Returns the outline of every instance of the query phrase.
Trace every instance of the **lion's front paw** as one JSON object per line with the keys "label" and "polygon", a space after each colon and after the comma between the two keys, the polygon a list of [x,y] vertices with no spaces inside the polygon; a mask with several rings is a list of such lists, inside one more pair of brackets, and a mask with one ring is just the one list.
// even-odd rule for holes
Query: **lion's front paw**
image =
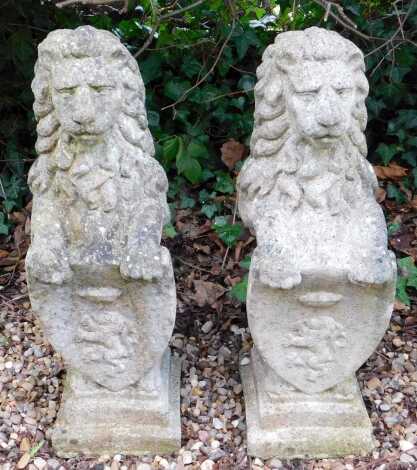
{"label": "lion's front paw", "polygon": [[276,259],[273,257],[268,258],[264,258],[259,261],[258,265],[255,269],[258,278],[261,283],[272,288],[283,289],[289,290],[300,284],[302,280],[301,273],[291,266],[281,260]]}
{"label": "lion's front paw", "polygon": [[259,272],[259,281],[264,284],[272,288],[283,289],[288,290],[293,288],[301,284],[302,279],[301,274],[296,272],[282,271],[277,271],[273,272]]}
{"label": "lion's front paw", "polygon": [[71,280],[73,274],[67,259],[63,253],[57,253],[52,250],[43,248],[38,250],[30,249],[28,252],[26,259],[26,265],[30,276],[44,283],[60,285],[67,281]]}
{"label": "lion's front paw", "polygon": [[136,279],[141,279],[148,281],[158,280],[162,278],[166,272],[167,266],[166,258],[164,255],[163,248],[159,246],[154,247],[145,247],[139,250],[130,253],[121,261],[120,269],[121,275],[125,278]]}
{"label": "lion's front paw", "polygon": [[357,263],[354,270],[348,273],[348,280],[354,284],[365,286],[368,285],[382,285],[392,280],[395,274],[394,267],[391,256],[387,255],[371,260],[367,262]]}

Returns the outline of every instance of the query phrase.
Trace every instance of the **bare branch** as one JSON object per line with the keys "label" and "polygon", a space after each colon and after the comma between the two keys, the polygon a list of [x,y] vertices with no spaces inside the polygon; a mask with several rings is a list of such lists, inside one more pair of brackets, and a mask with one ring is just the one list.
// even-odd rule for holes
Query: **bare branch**
{"label": "bare branch", "polygon": [[[409,39],[405,37],[403,28],[411,12],[414,7],[416,0],[412,0],[412,1],[407,12],[401,20],[400,15],[396,7],[395,9],[398,15],[398,21],[400,26],[398,28],[388,40],[384,40],[384,42],[370,52],[364,56],[367,57],[372,55],[390,44],[392,44],[391,50],[399,46],[394,46],[394,42],[397,38],[397,36],[401,33],[403,39],[399,38],[399,45],[405,42],[412,43],[410,44],[416,45],[416,43]],[[384,59],[388,55],[390,51],[382,58]]]}
{"label": "bare branch", "polygon": [[199,5],[205,2],[207,0],[198,0],[193,3],[189,5],[179,9],[160,16],[160,21],[162,21],[171,17],[177,15],[194,8]]}
{"label": "bare branch", "polygon": [[134,57],[137,58],[148,48],[152,41],[159,26],[162,21],[182,13],[191,9],[205,2],[207,0],[197,0],[197,1],[187,6],[170,12],[160,16],[156,16],[155,22],[149,35],[147,39],[140,49],[134,54]]}
{"label": "bare branch", "polygon": [[[325,11],[325,21],[329,15],[331,17],[345,28],[352,32],[356,35],[368,41],[371,40],[384,40],[380,38],[367,35],[358,30],[356,24],[345,14],[341,5],[331,2],[327,0],[312,0],[317,4],[322,7]],[[332,11],[332,6],[337,10],[338,14],[337,14]]]}
{"label": "bare branch", "polygon": [[88,5],[93,6],[98,6],[111,4],[118,3],[124,3],[123,7],[121,11],[122,12],[126,12],[128,8],[128,4],[129,0],[66,0],[58,2],[55,6],[61,8],[76,4]]}
{"label": "bare branch", "polygon": [[209,75],[213,72],[217,65],[223,53],[225,48],[230,40],[234,31],[236,23],[235,18],[233,18],[231,29],[228,35],[223,43],[215,60],[210,68],[206,74],[200,79],[190,88],[184,92],[182,96],[175,102],[160,109],[163,110],[168,109],[175,106],[184,100],[187,95],[196,88],[207,79]]}
{"label": "bare branch", "polygon": [[148,47],[151,43],[153,39],[157,29],[159,28],[160,22],[160,18],[157,18],[157,19],[148,37],[142,46],[134,55],[135,58],[138,58]]}

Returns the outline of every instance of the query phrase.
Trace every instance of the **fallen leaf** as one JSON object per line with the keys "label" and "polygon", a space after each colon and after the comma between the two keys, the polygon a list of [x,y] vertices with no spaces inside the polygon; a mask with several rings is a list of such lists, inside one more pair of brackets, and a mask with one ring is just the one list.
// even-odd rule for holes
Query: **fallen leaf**
{"label": "fallen leaf", "polygon": [[376,191],[376,199],[378,203],[382,203],[386,198],[386,193],[385,189],[378,187]]}
{"label": "fallen leaf", "polygon": [[30,453],[29,452],[25,452],[21,457],[18,462],[16,468],[20,470],[20,469],[24,469],[29,463],[31,459]]}
{"label": "fallen leaf", "polygon": [[413,243],[415,239],[415,234],[413,233],[408,232],[396,235],[395,235],[389,239],[390,245],[397,250],[407,254],[409,254],[410,250],[412,250],[412,243]]}
{"label": "fallen leaf", "polygon": [[388,179],[397,180],[407,175],[408,169],[400,166],[395,163],[391,163],[387,166],[379,166],[377,165],[373,167],[376,175],[379,179]]}
{"label": "fallen leaf", "polygon": [[204,245],[196,243],[193,243],[193,247],[196,251],[200,251],[208,255],[210,254],[210,248],[208,245]]}
{"label": "fallen leaf", "polygon": [[410,307],[403,303],[397,299],[395,299],[394,304],[394,309],[400,311],[405,311],[410,310]]}
{"label": "fallen leaf", "polygon": [[212,282],[200,280],[194,280],[195,294],[192,296],[200,308],[206,305],[213,305],[216,301],[219,298],[225,293],[226,289],[220,285]]}
{"label": "fallen leaf", "polygon": [[231,170],[234,168],[235,164],[243,158],[245,154],[246,150],[245,146],[239,142],[233,139],[223,144],[221,148],[221,158],[224,164]]}
{"label": "fallen leaf", "polygon": [[377,377],[374,377],[368,381],[367,382],[366,384],[369,389],[372,390],[376,389],[377,388],[382,385],[380,381]]}
{"label": "fallen leaf", "polygon": [[31,446],[29,439],[26,437],[24,437],[21,442],[20,445],[20,449],[22,452],[26,452],[30,450]]}

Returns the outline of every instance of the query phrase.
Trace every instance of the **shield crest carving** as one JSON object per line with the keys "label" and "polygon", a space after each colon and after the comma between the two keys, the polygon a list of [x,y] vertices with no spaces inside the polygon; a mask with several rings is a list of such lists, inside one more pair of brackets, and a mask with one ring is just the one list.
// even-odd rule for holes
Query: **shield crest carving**
{"label": "shield crest carving", "polygon": [[290,290],[274,289],[260,283],[251,272],[249,282],[247,307],[250,330],[257,348],[265,360],[278,375],[302,392],[309,393],[318,393],[330,388],[351,377],[373,352],[387,329],[392,309],[393,292],[396,282],[390,283],[391,288],[372,286],[364,287],[346,282],[342,272],[332,277],[325,277],[314,274],[302,275],[302,284]]}

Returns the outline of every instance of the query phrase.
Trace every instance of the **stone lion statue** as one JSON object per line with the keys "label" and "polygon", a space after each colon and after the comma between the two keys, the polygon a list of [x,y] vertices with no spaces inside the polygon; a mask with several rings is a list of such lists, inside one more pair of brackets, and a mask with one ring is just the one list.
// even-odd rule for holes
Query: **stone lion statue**
{"label": "stone lion statue", "polygon": [[371,166],[366,160],[367,148],[364,132],[367,120],[365,101],[368,91],[363,55],[355,45],[334,32],[313,27],[302,31],[293,31],[278,35],[274,43],[265,50],[262,62],[257,71],[258,82],[255,88],[255,123],[251,143],[251,155],[243,167],[238,180],[239,211],[244,223],[255,231],[258,244],[253,263],[260,280],[271,287],[290,288],[300,283],[302,273],[320,270],[329,272],[344,271],[352,282],[363,284],[381,284],[394,277],[392,257],[387,248],[387,237],[384,216],[374,197],[377,181]]}
{"label": "stone lion statue", "polygon": [[85,25],[74,30],[58,30],[50,33],[40,45],[33,84],[38,137],[36,148],[39,156],[30,170],[29,182],[33,195],[31,242],[26,261],[29,292],[33,311],[39,316],[45,333],[52,345],[64,358],[67,372],[61,408],[51,435],[53,444],[61,455],[121,450],[139,455],[152,441],[157,448],[177,449],[180,429],[177,401],[180,392],[171,384],[179,381],[180,368],[171,356],[169,342],[175,323],[176,299],[174,276],[169,251],[160,245],[162,229],[169,216],[166,194],[168,183],[163,169],[153,157],[154,149],[145,111],[145,90],[136,61],[115,35]]}
{"label": "stone lion statue", "polygon": [[45,282],[60,284],[72,276],[71,265],[105,264],[119,265],[122,275],[129,278],[150,280],[160,278],[169,264],[168,253],[160,245],[161,230],[169,215],[166,199],[167,181],[165,173],[153,157],[154,147],[147,123],[144,86],[135,60],[115,36],[108,32],[86,26],[71,30],[58,30],[51,33],[40,45],[32,88],[35,98],[34,108],[38,135],[36,146],[39,157],[32,167],[29,176],[29,184],[34,195],[32,222],[32,243],[27,260],[28,269],[33,277]]}

